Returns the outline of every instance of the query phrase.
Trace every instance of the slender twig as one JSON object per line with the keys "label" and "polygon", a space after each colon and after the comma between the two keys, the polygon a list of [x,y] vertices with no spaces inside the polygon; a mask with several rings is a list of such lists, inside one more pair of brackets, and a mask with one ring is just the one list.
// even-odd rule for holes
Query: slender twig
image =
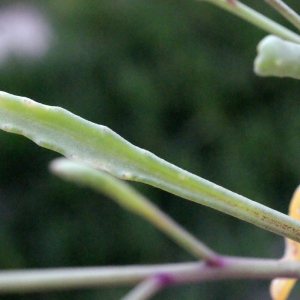
{"label": "slender twig", "polygon": [[296,43],[300,43],[300,36],[281,25],[266,17],[260,13],[245,5],[236,0],[232,1],[220,0],[197,0],[200,1],[206,1],[214,4],[242,18],[267,32],[278,36],[282,38]]}
{"label": "slender twig", "polygon": [[87,288],[104,286],[129,285],[136,284],[152,276],[167,276],[169,279],[169,284],[183,284],[226,279],[270,279],[276,277],[300,278],[300,262],[295,262],[275,260],[228,257],[222,257],[223,267],[217,267],[211,266],[204,262],[198,262],[158,265],[140,266],[104,267],[73,268],[59,269],[0,271],[0,294],[13,293],[38,292],[55,290]]}
{"label": "slender twig", "polygon": [[279,12],[279,13],[291,23],[299,30],[300,30],[300,17],[295,11],[282,1],[280,0],[265,0],[265,2],[266,2]]}
{"label": "slender twig", "polygon": [[131,291],[124,297],[123,296],[122,300],[146,300],[155,295],[163,286],[162,282],[159,276],[153,276],[143,281],[139,284]]}

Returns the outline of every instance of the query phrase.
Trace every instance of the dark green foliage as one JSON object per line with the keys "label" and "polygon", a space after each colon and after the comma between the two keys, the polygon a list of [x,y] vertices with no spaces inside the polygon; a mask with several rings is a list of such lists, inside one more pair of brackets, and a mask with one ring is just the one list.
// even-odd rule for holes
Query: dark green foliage
{"label": "dark green foliage", "polygon": [[[27,96],[42,103],[61,106],[89,120],[108,126],[136,145],[148,149],[164,159],[245,196],[283,212],[287,211],[288,201],[299,182],[300,172],[300,83],[291,79],[258,78],[251,72],[257,44],[264,35],[260,30],[206,3],[187,1],[85,1],[81,0],[65,1],[33,1],[49,17],[55,36],[51,50],[45,59],[28,64],[19,59],[13,58],[0,68],[1,89],[14,94]],[[47,164],[56,154],[41,148],[21,137],[0,131],[0,268],[10,268],[129,264],[184,261],[193,259],[144,221],[124,211],[108,199],[62,181],[47,173]],[[247,256],[280,257],[283,250],[283,239],[225,215],[149,187],[134,185],[179,222],[215,250],[225,254]],[[165,289],[153,299],[262,299],[267,297],[268,281],[231,281]],[[39,295],[2,297],[8,299],[119,299],[128,289],[108,289],[92,291],[49,293]]]}

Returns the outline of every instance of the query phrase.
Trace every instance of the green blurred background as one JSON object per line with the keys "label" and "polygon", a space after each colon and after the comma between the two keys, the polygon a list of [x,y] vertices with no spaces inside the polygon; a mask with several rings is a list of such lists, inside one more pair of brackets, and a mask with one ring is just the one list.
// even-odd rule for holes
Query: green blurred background
{"label": "green blurred background", "polygon": [[[266,34],[253,26],[207,3],[190,1],[125,0],[121,1],[50,0],[46,1],[0,1],[0,12],[17,3],[34,8],[47,19],[52,32],[49,51],[41,58],[28,58],[12,54],[0,64],[0,90],[28,97],[45,104],[61,106],[89,120],[109,127],[137,146],[150,150],[159,156],[185,169],[263,204],[285,213],[292,193],[299,183],[300,171],[300,84],[292,79],[258,78],[252,71],[257,44]],[[23,137],[0,131],[0,269],[145,264],[190,261],[192,257],[145,221],[122,209],[110,200],[89,190],[62,181],[49,173],[47,169],[48,163],[59,154],[38,147]],[[134,183],[135,187],[146,195],[177,221],[216,251],[228,255],[279,258],[283,252],[283,238],[213,210],[179,198],[154,188]],[[268,299],[268,281],[240,280],[208,283],[166,288],[152,299]],[[2,299],[120,299],[131,287],[121,287],[0,297]],[[284,21],[262,1],[250,0],[246,3],[286,25]],[[288,3],[295,6],[299,2],[295,0]],[[297,299],[297,289],[291,299]]]}

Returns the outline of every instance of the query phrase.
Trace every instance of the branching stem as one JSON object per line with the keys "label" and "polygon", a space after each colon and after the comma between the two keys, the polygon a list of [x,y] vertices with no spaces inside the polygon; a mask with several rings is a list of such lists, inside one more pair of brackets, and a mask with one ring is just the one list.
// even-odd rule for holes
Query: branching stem
{"label": "branching stem", "polygon": [[276,277],[281,277],[300,278],[300,262],[293,262],[273,260],[230,257],[222,257],[223,262],[223,266],[217,267],[207,265],[205,262],[197,262],[170,264],[161,265],[110,267],[95,267],[33,270],[0,271],[0,293],[19,293],[49,291],[65,289],[92,288],[90,287],[125,285],[133,285],[141,282],[152,276],[158,276],[162,274],[169,277],[169,282],[164,285],[179,284],[196,283],[226,279],[270,279]]}

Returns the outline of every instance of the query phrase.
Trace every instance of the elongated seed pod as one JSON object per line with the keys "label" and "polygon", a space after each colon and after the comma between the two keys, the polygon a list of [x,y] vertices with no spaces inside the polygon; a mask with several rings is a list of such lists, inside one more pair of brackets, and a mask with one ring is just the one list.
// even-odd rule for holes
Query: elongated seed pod
{"label": "elongated seed pod", "polygon": [[24,135],[43,147],[51,149],[73,160],[80,161],[106,171],[119,178],[136,181],[151,185],[200,204],[216,209],[265,229],[290,238],[300,242],[300,222],[267,207],[188,172],[160,158],[153,154],[130,143],[109,128],[88,121],[62,108],[44,105],[29,99],[0,92],[0,129],[10,132]]}

